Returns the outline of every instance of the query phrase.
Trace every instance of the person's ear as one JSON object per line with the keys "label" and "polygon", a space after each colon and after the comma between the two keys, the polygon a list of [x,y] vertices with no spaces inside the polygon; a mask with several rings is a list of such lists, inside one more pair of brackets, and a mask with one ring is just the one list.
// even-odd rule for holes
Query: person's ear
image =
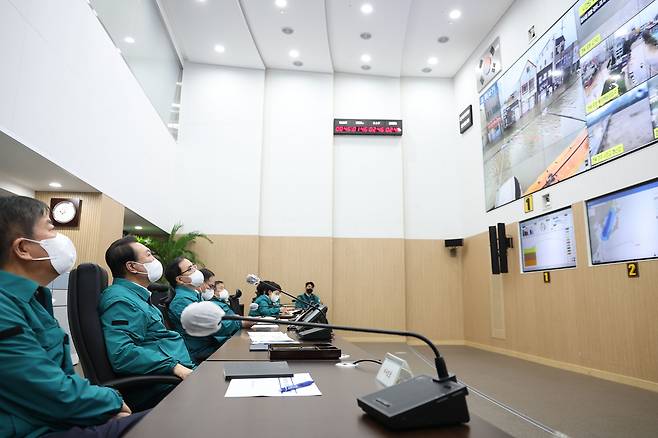
{"label": "person's ear", "polygon": [[29,261],[35,259],[27,250],[27,246],[31,243],[23,238],[18,238],[13,241],[11,245],[11,249],[14,253],[19,259]]}

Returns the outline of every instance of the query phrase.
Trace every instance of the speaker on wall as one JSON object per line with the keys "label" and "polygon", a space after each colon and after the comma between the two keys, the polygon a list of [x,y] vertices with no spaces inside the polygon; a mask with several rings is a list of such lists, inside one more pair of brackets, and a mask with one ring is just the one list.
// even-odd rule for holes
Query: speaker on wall
{"label": "speaker on wall", "polygon": [[496,226],[489,226],[489,232],[490,252],[491,262],[492,274],[500,274],[500,268],[498,250],[498,242],[496,230]]}
{"label": "speaker on wall", "polygon": [[506,235],[505,223],[497,223],[498,245],[498,249],[499,265],[500,273],[509,273],[508,268],[507,251],[509,242]]}
{"label": "speaker on wall", "polygon": [[450,248],[460,247],[463,246],[463,238],[458,238],[460,239],[448,239],[444,240],[445,247]]}

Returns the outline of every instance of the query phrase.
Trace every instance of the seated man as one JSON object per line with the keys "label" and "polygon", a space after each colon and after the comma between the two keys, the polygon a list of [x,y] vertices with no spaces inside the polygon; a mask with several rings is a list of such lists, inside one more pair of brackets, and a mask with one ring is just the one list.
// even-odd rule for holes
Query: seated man
{"label": "seated man", "polygon": [[[150,249],[138,242],[134,236],[127,236],[112,243],[106,252],[105,258],[114,278],[113,283],[100,296],[99,311],[109,360],[117,375],[174,375],[182,379],[188,376],[195,366],[180,334],[165,327],[160,310],[149,302],[150,293],[147,288],[151,283],[160,279],[162,275],[162,265],[151,253]],[[136,409],[153,407],[175,386],[162,384],[131,393],[127,401]]]}
{"label": "seated man", "polygon": [[313,293],[315,284],[311,281],[305,283],[305,292],[297,296],[295,303],[296,308],[306,309],[311,306],[308,304],[319,305],[320,303],[319,297]]}
{"label": "seated man", "polygon": [[203,275],[204,282],[196,289],[199,293],[204,301],[211,300],[214,296],[216,288],[214,278],[214,273],[210,270],[206,268],[201,268],[200,270]]}
{"label": "seated man", "polygon": [[277,283],[267,280],[258,283],[256,291],[257,296],[253,302],[258,306],[251,309],[248,316],[257,317],[278,317],[280,314],[279,294],[275,291],[273,287],[265,283],[269,283],[279,289],[281,288]]}
{"label": "seated man", "polygon": [[[229,304],[229,292],[223,286],[222,280],[214,283],[221,285],[215,289],[213,298],[209,300],[217,305],[228,315],[235,315],[235,313]],[[238,321],[222,320],[220,329],[215,335],[224,335],[227,340],[236,333],[243,327],[249,327],[252,325],[245,321]],[[214,281],[214,273],[212,278]]]}
{"label": "seated man", "polygon": [[190,355],[196,364],[199,364],[217,350],[226,339],[225,334],[214,333],[204,337],[196,337],[188,335],[182,327],[180,318],[183,311],[189,304],[203,301],[202,296],[194,289],[201,287],[204,283],[204,276],[197,266],[187,259],[179,256],[169,264],[165,271],[165,278],[175,289],[175,295],[169,306],[169,318],[174,329],[182,335]]}
{"label": "seated man", "polygon": [[44,286],[75,265],[76,250],[69,238],[53,231],[46,204],[32,198],[13,196],[0,199],[0,375],[0,437],[28,436],[35,437],[50,433],[47,437],[119,437],[140,419],[144,413],[130,415],[131,411],[116,390],[94,385],[74,372],[71,361],[69,339],[53,317],[51,291]]}

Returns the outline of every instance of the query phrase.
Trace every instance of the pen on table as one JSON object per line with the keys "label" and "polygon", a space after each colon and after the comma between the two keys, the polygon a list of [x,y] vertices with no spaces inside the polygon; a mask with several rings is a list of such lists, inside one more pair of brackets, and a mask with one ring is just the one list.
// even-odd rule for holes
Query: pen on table
{"label": "pen on table", "polygon": [[281,393],[294,390],[312,385],[315,382],[311,380],[311,381],[302,382],[300,383],[280,388]]}

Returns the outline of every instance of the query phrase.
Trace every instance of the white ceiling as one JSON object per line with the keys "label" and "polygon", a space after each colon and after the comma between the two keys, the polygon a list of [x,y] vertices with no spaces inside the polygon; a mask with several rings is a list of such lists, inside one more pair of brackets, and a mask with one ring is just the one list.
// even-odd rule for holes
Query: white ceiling
{"label": "white ceiling", "polygon": [[[36,191],[97,192],[94,188],[32,150],[0,131],[0,157],[0,179],[15,184],[28,190]],[[52,182],[57,182],[61,184],[62,188],[53,188],[48,185]]]}
{"label": "white ceiling", "polygon": [[[162,230],[150,222],[146,220],[128,208],[124,208],[124,219],[123,230],[126,234],[149,235],[165,235],[166,233]],[[136,226],[142,227],[139,230],[135,229]]]}
{"label": "white ceiling", "polygon": [[[169,23],[174,41],[184,60],[210,64],[263,69],[270,68],[322,72],[343,72],[390,76],[453,77],[514,0],[287,0],[287,6],[282,9],[275,5],[275,0],[157,0],[165,19]],[[370,3],[373,7],[373,13],[365,15],[359,10],[364,3]],[[462,17],[452,21],[448,14],[454,9],[461,9]],[[222,44],[226,49],[224,53],[214,52],[215,44]],[[289,51],[295,49],[301,55],[296,59],[290,58]],[[428,57],[438,57],[437,65],[428,65]],[[437,41],[440,36],[448,36],[449,42],[441,44]],[[359,36],[366,31],[373,36],[366,41]],[[371,62],[361,62],[363,53],[371,56]],[[284,27],[293,28],[292,35],[281,32]],[[292,65],[295,60],[301,61],[303,66]],[[369,71],[361,69],[364,64],[370,65]],[[433,69],[428,73],[421,72],[426,67]]]}

